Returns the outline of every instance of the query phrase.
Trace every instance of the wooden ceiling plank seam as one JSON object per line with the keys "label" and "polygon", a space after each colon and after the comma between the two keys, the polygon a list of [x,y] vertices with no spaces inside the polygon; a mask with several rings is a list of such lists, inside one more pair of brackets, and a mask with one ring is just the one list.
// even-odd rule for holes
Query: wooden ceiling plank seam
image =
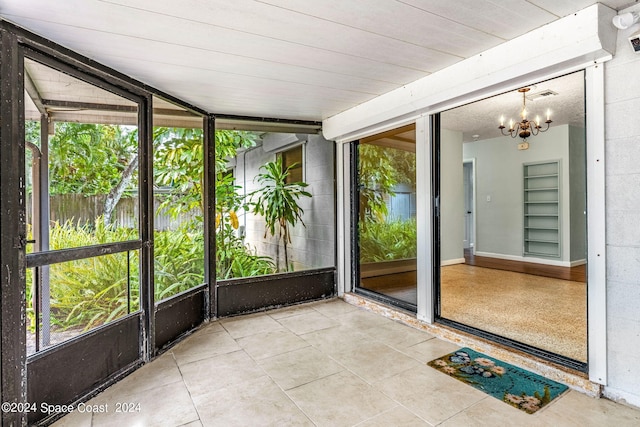
{"label": "wooden ceiling plank seam", "polygon": [[[277,40],[299,45],[303,47],[321,49],[336,54],[342,54],[386,64],[391,65],[398,65],[397,61],[397,57],[393,60],[370,57],[359,54],[355,54],[355,52],[343,51],[297,42],[293,40],[280,39],[252,32],[235,29],[231,27],[218,26],[230,31],[237,31],[263,38]],[[43,24],[62,26],[68,29],[79,29],[87,31],[102,32],[107,34],[128,36],[133,39],[154,40],[150,38],[137,35],[133,35],[98,29],[81,25],[66,23],[64,24],[50,20],[43,19],[39,17],[5,14],[4,16],[16,18],[22,18],[22,21],[45,23]],[[393,49],[379,49],[379,43],[372,43],[369,45],[377,47],[371,51],[378,55],[382,52],[396,52],[400,50],[397,47]],[[423,71],[416,67],[417,63],[413,65],[399,65],[408,68]],[[446,55],[427,48],[422,48],[426,51],[429,51],[435,54],[442,55]],[[335,46],[349,46],[352,44],[346,43],[339,44],[336,41]],[[344,38],[354,40],[353,36]],[[452,54],[446,54],[447,57],[452,57]],[[165,41],[166,43],[171,44],[171,42]],[[75,48],[73,45],[68,47]],[[152,11],[149,13],[158,13]]]}
{"label": "wooden ceiling plank seam", "polygon": [[[185,20],[196,23],[223,28],[232,31],[242,32],[264,38],[268,38],[302,45],[308,47],[327,48],[317,45],[320,41],[318,36],[309,28],[313,28],[313,23],[309,23],[306,27],[288,30],[292,36],[287,39],[274,35],[269,35],[256,31],[253,25],[247,24],[245,29],[203,21],[199,19],[194,19],[183,16],[178,17],[173,14],[169,14],[155,10],[142,8],[119,2],[108,2],[111,4],[118,5],[122,7],[154,14],[166,16],[171,18]],[[353,46],[354,42],[362,39],[361,35],[355,34],[345,34],[339,37],[335,35],[340,30],[325,28],[327,20],[324,25],[316,25],[323,29],[322,34],[328,34],[335,39],[332,42],[334,49],[327,49],[334,52],[354,55],[354,51],[347,52],[343,49]],[[382,52],[398,52],[398,45],[391,49],[378,49],[380,45],[391,41],[408,44],[399,40],[349,27],[342,27],[375,36],[376,40],[370,40],[369,45],[377,47],[372,51],[378,54]],[[270,13],[270,19],[267,27],[273,29],[298,25],[302,27],[307,23],[299,23],[300,19],[295,19],[291,17],[280,17]],[[234,2],[235,9],[226,12],[239,14],[239,19],[228,19],[229,22],[251,21],[251,14],[256,15],[255,7],[241,9],[238,2]],[[428,47],[414,45],[421,49],[442,55],[451,56],[450,52],[438,52]],[[298,40],[307,33],[314,33],[316,37],[310,37],[305,44]],[[181,10],[186,13],[189,9],[185,7]],[[352,43],[344,43],[344,40],[350,40]],[[344,50],[335,50],[339,48]]]}

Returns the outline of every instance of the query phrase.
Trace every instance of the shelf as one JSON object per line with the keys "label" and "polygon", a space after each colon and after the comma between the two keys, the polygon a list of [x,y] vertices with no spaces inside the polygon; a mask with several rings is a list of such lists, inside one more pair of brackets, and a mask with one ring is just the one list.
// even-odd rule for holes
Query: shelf
{"label": "shelf", "polygon": [[[523,256],[541,256],[549,258],[560,258],[561,249],[560,244],[561,233],[560,226],[560,161],[547,161],[543,162],[527,163],[523,164],[523,191],[524,195],[523,202],[523,214],[524,218],[523,231]],[[534,200],[538,198],[543,200]]]}
{"label": "shelf", "polygon": [[558,177],[558,174],[549,174],[545,175],[533,175],[525,176],[525,179],[529,179],[553,177]]}
{"label": "shelf", "polygon": [[559,257],[559,255],[546,253],[538,252],[533,252],[529,251],[525,253],[528,255],[540,256],[547,257]]}
{"label": "shelf", "polygon": [[556,187],[547,187],[543,188],[525,188],[524,190],[525,192],[530,191],[558,191],[558,188]]}

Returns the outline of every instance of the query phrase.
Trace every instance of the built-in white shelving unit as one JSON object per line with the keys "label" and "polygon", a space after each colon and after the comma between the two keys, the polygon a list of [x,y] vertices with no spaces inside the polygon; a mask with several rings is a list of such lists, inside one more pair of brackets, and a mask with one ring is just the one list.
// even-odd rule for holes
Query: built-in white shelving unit
{"label": "built-in white shelving unit", "polygon": [[523,256],[529,256],[555,258],[561,258],[560,178],[560,160],[530,163],[523,164],[524,180],[524,235]]}

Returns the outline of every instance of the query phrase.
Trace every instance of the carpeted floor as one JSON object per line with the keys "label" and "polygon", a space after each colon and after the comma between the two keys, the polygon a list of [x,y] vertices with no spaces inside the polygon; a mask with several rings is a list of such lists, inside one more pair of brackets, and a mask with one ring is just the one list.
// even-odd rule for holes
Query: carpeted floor
{"label": "carpeted floor", "polygon": [[585,283],[542,277],[519,273],[458,264],[442,268],[441,291],[442,317],[509,338],[580,361],[587,362],[587,324],[586,287]]}

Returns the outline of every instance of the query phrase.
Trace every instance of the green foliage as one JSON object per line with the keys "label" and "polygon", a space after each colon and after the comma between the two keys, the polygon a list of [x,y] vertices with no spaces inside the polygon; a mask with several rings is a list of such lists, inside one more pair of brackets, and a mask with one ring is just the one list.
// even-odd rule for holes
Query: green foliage
{"label": "green foliage", "polygon": [[358,157],[359,159],[358,170],[359,175],[360,203],[359,209],[361,222],[366,221],[375,221],[382,220],[387,214],[387,207],[385,201],[385,196],[394,194],[392,189],[398,182],[395,176],[395,172],[386,155],[387,148],[369,144],[361,144],[358,148]]}
{"label": "green foliage", "polygon": [[238,149],[255,146],[255,133],[236,131],[216,131],[216,203],[215,207],[216,217],[216,278],[221,279],[227,279],[239,277],[247,277],[274,273],[276,269],[271,258],[257,255],[255,250],[250,249],[236,233],[239,226],[237,214],[238,211],[247,209],[247,204],[244,197],[238,191],[241,187],[234,184],[234,177],[227,172],[227,159],[236,157]]}
{"label": "green foliage", "polygon": [[203,129],[176,128],[156,127],[154,131],[154,181],[156,185],[172,189],[170,193],[159,206],[176,219],[181,213],[185,213],[197,208],[200,214],[197,220],[202,223],[204,176],[203,143]]}
{"label": "green foliage", "polygon": [[[137,310],[139,305],[138,252],[129,253],[120,253],[50,265],[51,319],[52,324],[61,328],[80,327],[87,329],[115,319],[127,313],[128,308],[127,295],[127,280],[130,280],[131,292],[131,311]],[[60,249],[78,245],[86,246],[115,241],[125,241],[135,237],[130,229],[106,227],[98,220],[93,228],[68,221],[63,224],[56,224],[51,229],[51,249]]]}
{"label": "green foliage", "polygon": [[270,257],[259,256],[246,245],[244,245],[241,238],[237,237],[231,224],[227,221],[221,222],[216,233],[216,275],[219,280],[241,277],[249,277],[253,276],[271,274],[275,272],[276,268]]}
{"label": "green foliage", "polygon": [[[137,252],[121,253],[51,265],[50,274],[52,323],[61,328],[91,328],[127,313],[127,279],[131,287],[131,311],[139,308],[139,261]],[[137,152],[137,130],[124,127],[70,123],[58,123],[55,136],[50,143],[51,194],[81,193],[86,195],[107,194],[120,182],[123,172]],[[244,198],[236,193],[239,186],[234,186],[232,177],[225,174],[227,157],[235,157],[237,149],[255,146],[255,133],[218,130],[216,134],[216,209],[221,219],[216,235],[217,250],[216,264],[218,278],[243,277],[273,273],[276,269],[271,258],[259,256],[242,242],[235,232],[238,226],[235,211],[245,207]],[[160,207],[176,218],[182,213],[197,210],[203,213],[203,183],[204,176],[203,135],[201,129],[155,128],[154,133],[154,177],[156,185],[171,189],[171,193]],[[177,230],[156,232],[154,236],[154,265],[155,299],[158,301],[204,283],[204,233],[201,215],[193,221],[182,224]],[[64,249],[137,239],[137,231],[105,225],[99,218],[90,225],[69,222],[51,225],[50,250]],[[25,131],[28,139],[39,144],[39,122],[28,122]],[[27,276],[28,315],[35,322],[31,298],[31,269]]]}
{"label": "green foliage", "polygon": [[201,230],[195,232],[186,227],[173,231],[156,231],[154,235],[154,276],[155,296],[156,302],[204,283],[204,234]]}
{"label": "green foliage", "polygon": [[[79,327],[89,329],[127,314],[127,276],[131,282],[131,311],[139,309],[139,268],[138,251],[128,253],[120,253],[50,265],[50,275],[52,324],[64,329]],[[193,232],[183,228],[175,231],[163,231],[155,233],[155,299],[158,301],[204,283],[204,237],[202,232]],[[135,239],[135,231],[130,229],[107,227],[97,219],[95,228],[69,221],[62,224],[55,224],[51,229],[51,249],[69,248],[73,245],[87,246],[109,242]],[[31,296],[31,270],[27,276],[27,308],[33,327],[34,317]]]}
{"label": "green foliage", "polygon": [[[313,197],[310,193],[303,189],[309,185],[303,182],[286,183],[286,178],[296,163],[283,170],[281,157],[274,162],[269,162],[259,168],[265,173],[258,174],[255,178],[262,187],[249,195],[254,213],[264,217],[267,227],[265,238],[268,231],[274,237],[276,233],[276,225],[279,225],[278,241],[282,241],[285,254],[285,269],[289,272],[287,245],[291,240],[288,226],[295,226],[299,220],[303,225],[302,216],[304,212],[298,203],[300,197]],[[275,263],[279,269],[279,258]]]}
{"label": "green foliage", "polygon": [[380,222],[370,222],[367,226],[360,230],[360,262],[378,262],[394,260],[415,258],[417,255],[416,241],[417,243],[416,220],[413,219],[408,221]]}
{"label": "green foliage", "polygon": [[242,148],[250,148],[256,145],[257,134],[253,132],[243,131],[217,130],[215,136],[215,151],[216,173],[225,172],[227,168],[227,159],[236,157],[238,150]]}
{"label": "green foliage", "polygon": [[371,144],[362,144],[358,146],[358,167],[360,190],[360,221],[383,221],[387,214],[386,198],[395,195],[393,188],[400,183],[415,185],[416,167],[415,153]]}
{"label": "green foliage", "polygon": [[120,181],[123,171],[137,152],[137,129],[111,125],[85,124],[57,122],[55,135],[49,141],[50,192],[52,195],[73,193],[86,195],[107,194]]}
{"label": "green foliage", "polygon": [[40,147],[40,121],[25,120],[25,140],[30,142]]}

